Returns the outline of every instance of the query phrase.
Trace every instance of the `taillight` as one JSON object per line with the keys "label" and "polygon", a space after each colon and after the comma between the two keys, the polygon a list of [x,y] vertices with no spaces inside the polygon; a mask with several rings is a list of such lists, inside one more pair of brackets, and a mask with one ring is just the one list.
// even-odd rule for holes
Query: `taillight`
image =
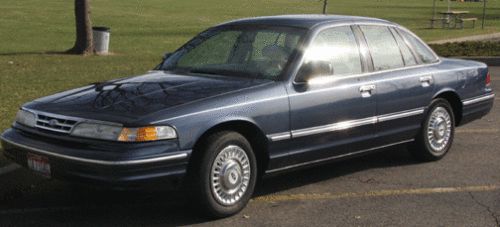
{"label": "taillight", "polygon": [[486,76],[486,82],[485,82],[487,87],[489,87],[491,84],[491,76],[489,71]]}

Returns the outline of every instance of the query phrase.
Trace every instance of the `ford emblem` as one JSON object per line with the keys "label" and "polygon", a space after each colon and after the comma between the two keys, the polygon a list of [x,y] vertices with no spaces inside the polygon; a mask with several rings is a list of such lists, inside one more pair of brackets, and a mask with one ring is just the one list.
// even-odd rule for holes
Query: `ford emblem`
{"label": "ford emblem", "polygon": [[58,125],[58,121],[56,119],[52,119],[49,121],[49,125],[52,127],[54,127]]}

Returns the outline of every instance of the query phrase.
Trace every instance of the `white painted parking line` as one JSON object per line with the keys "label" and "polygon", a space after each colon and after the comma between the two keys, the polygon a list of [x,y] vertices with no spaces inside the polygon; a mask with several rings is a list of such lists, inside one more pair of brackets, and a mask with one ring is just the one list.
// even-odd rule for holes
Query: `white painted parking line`
{"label": "white painted parking line", "polygon": [[500,132],[500,130],[498,129],[458,129],[457,128],[456,133],[496,133]]}
{"label": "white painted parking line", "polygon": [[387,190],[383,190],[363,192],[350,192],[337,194],[327,193],[292,194],[282,194],[261,196],[252,200],[259,202],[268,202],[291,201],[299,201],[322,200],[335,200],[340,199],[361,198],[384,197],[394,196],[411,195],[423,195],[434,194],[453,193],[476,192],[488,192],[500,190],[500,185],[482,185],[478,186],[452,187],[423,188],[403,189]]}
{"label": "white painted parking line", "polygon": [[10,164],[4,167],[0,168],[0,175],[6,174],[10,172],[14,171],[20,168],[22,166],[20,166],[16,164]]}

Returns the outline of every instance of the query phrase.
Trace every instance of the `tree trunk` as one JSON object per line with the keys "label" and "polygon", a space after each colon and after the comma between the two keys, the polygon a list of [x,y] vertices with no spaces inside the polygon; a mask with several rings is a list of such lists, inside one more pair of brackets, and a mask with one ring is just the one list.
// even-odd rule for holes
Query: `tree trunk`
{"label": "tree trunk", "polygon": [[75,0],[74,3],[75,3],[74,8],[75,12],[76,32],[76,40],[74,46],[67,52],[71,53],[76,54],[88,55],[93,53],[93,41],[92,26],[90,18],[90,9],[89,0]]}
{"label": "tree trunk", "polygon": [[328,0],[324,0],[323,3],[323,14],[327,14],[327,10]]}

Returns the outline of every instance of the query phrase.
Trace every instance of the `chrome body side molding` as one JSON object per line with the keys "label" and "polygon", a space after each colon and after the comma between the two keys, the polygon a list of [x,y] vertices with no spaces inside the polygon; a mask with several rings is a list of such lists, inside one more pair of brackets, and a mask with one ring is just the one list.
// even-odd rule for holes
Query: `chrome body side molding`
{"label": "chrome body side molding", "polygon": [[308,128],[301,129],[297,130],[292,130],[290,134],[290,132],[286,132],[278,133],[267,135],[268,139],[272,141],[278,141],[317,134],[336,131],[345,130],[361,126],[379,123],[382,122],[424,114],[425,108],[420,108],[377,116],[361,119],[344,121],[331,124]]}
{"label": "chrome body side molding", "polygon": [[291,137],[291,133],[289,132],[282,132],[284,133],[279,133],[271,134],[267,135],[268,139],[272,141],[277,141],[290,139]]}
{"label": "chrome body side molding", "polygon": [[330,157],[322,159],[319,159],[307,162],[299,163],[287,166],[266,171],[266,174],[269,174],[296,168],[300,167],[314,164],[333,160],[351,156],[368,152],[376,150],[393,146],[401,144],[408,143],[414,141],[414,139],[408,139],[410,140],[406,140],[381,146],[376,147],[362,150],[344,154]]}
{"label": "chrome body side molding", "polygon": [[293,138],[311,135],[329,132],[344,130],[348,129],[365,125],[373,124],[377,123],[377,117],[371,117],[367,118],[355,120],[344,121],[332,124],[303,129],[295,130],[292,131],[292,136]]}
{"label": "chrome body side molding", "polygon": [[495,96],[496,95],[492,93],[492,94],[485,95],[477,97],[471,98],[472,99],[463,100],[462,102],[464,106],[474,104],[479,102],[488,100],[489,99],[493,99]]}
{"label": "chrome body side molding", "polygon": [[404,118],[412,116],[419,115],[424,113],[425,108],[418,108],[412,110],[404,111],[388,114],[378,116],[378,122],[381,122],[393,120],[401,118]]}

